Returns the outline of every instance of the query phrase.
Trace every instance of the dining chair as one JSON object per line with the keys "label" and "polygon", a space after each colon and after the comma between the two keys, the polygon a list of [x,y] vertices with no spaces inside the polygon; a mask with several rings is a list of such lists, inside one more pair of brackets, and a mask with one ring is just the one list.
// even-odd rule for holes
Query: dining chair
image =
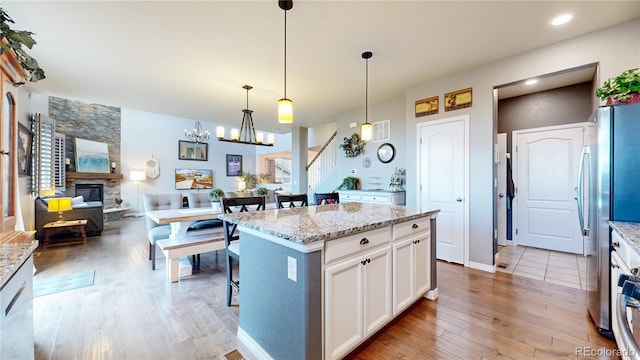
{"label": "dining chair", "polygon": [[316,206],[317,205],[336,203],[339,203],[339,193],[335,192],[331,192],[333,193],[314,193],[314,198]]}
{"label": "dining chair", "polygon": [[[302,207],[304,206],[308,206],[308,201],[307,194],[300,194],[284,195],[276,194],[276,203],[278,208],[285,208],[284,203],[289,203],[288,207],[292,208],[298,206]],[[297,201],[298,205],[295,205]]]}
{"label": "dining chair", "polygon": [[[174,194],[143,194],[143,203],[145,212],[156,210],[177,209],[181,208],[183,199],[181,193],[176,193]],[[147,231],[149,242],[149,258],[152,262],[152,270],[155,270],[156,266],[156,244],[157,240],[168,239],[171,233],[171,226],[168,224],[161,225],[147,217],[146,219]]]}
{"label": "dining chair", "polygon": [[[223,221],[226,253],[227,283],[227,306],[231,306],[231,296],[233,287],[240,293],[240,283],[239,279],[234,279],[232,266],[235,259],[239,265],[240,257],[239,236],[236,232],[237,224],[231,223],[227,221]],[[221,198],[221,205],[225,213],[233,213],[234,211],[245,212],[254,210],[259,211],[265,209],[265,198],[262,196],[248,197],[226,198]]]}

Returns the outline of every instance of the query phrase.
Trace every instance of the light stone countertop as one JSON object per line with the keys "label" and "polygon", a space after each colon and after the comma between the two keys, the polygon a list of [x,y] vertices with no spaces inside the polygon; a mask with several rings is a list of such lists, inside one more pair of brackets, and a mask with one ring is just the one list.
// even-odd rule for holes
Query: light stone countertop
{"label": "light stone countertop", "polygon": [[2,244],[0,244],[0,275],[1,281],[0,290],[7,282],[12,276],[28,258],[38,246],[39,243],[36,239],[31,241],[21,242]]}
{"label": "light stone countertop", "polygon": [[636,253],[640,255],[640,223],[615,221],[610,221],[609,223],[611,227],[615,230],[627,241],[632,245]]}
{"label": "light stone countertop", "polygon": [[383,205],[354,202],[348,203],[334,204],[293,208],[225,214],[221,214],[218,218],[267,234],[286,240],[301,244],[308,244],[313,242],[329,240],[390,225],[423,217],[435,217],[439,210],[423,211],[415,208],[398,205]]}

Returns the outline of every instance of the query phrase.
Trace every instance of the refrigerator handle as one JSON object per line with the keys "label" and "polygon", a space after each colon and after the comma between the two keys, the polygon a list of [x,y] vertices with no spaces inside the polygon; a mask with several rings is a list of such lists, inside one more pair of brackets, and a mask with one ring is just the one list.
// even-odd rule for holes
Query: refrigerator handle
{"label": "refrigerator handle", "polygon": [[587,208],[587,217],[586,215],[587,224],[585,224],[584,207],[583,197],[584,191],[584,182],[585,168],[584,170],[585,160],[587,163],[587,177],[588,175],[587,183],[590,187],[591,181],[590,177],[591,175],[591,161],[590,150],[588,146],[583,146],[580,159],[578,175],[576,190],[577,194],[576,201],[577,201],[578,213],[580,226],[583,236],[588,236],[589,232],[589,213],[591,209]]}

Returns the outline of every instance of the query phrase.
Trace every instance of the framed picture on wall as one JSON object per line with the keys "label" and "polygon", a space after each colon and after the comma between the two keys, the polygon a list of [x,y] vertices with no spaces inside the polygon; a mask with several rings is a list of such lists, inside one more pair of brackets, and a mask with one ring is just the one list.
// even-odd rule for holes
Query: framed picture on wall
{"label": "framed picture on wall", "polygon": [[179,140],[179,149],[178,153],[179,157],[179,160],[189,160],[204,161],[208,161],[208,143],[200,143],[188,141]]}
{"label": "framed picture on wall", "polygon": [[226,175],[229,176],[240,176],[242,172],[242,155],[227,154],[226,157],[226,165],[227,163],[226,170]]}
{"label": "framed picture on wall", "polygon": [[101,142],[99,142],[75,137],[75,144],[76,166],[76,172],[85,172],[110,173],[110,166],[108,148],[108,144]]}
{"label": "framed picture on wall", "polygon": [[31,172],[32,151],[32,147],[33,133],[25,126],[21,123],[18,123],[18,151],[17,155],[18,161],[18,176],[30,176]]}

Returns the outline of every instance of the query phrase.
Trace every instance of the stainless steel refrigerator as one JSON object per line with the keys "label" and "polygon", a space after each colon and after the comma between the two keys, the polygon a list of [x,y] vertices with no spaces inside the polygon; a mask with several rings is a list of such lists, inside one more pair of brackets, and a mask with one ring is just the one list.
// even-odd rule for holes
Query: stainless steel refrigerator
{"label": "stainless steel refrigerator", "polygon": [[611,337],[611,318],[610,269],[611,233],[608,220],[640,222],[640,104],[600,107],[590,119],[596,124],[596,136],[590,143],[586,143],[582,151],[576,196],[581,229],[584,239],[587,258],[586,265],[586,280],[587,300],[589,312],[600,332]]}

